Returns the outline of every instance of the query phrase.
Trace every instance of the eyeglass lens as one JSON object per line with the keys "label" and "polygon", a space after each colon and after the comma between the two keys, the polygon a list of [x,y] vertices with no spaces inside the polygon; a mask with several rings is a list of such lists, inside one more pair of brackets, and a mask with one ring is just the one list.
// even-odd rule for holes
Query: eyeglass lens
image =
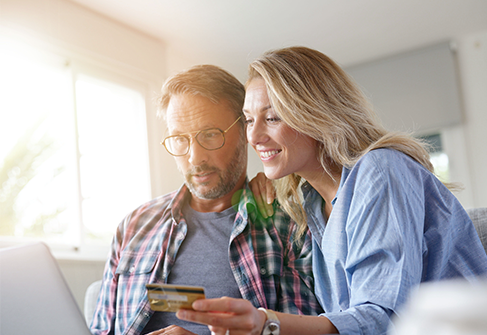
{"label": "eyeglass lens", "polygon": [[[223,134],[221,130],[216,128],[211,129],[203,130],[198,133],[195,137],[196,141],[204,148],[208,150],[212,150],[219,149],[224,143],[224,138]],[[166,146],[170,153],[174,155],[182,155],[186,154],[189,150],[190,142],[190,137],[186,135],[186,136],[181,135],[179,136],[173,136],[166,138]]]}

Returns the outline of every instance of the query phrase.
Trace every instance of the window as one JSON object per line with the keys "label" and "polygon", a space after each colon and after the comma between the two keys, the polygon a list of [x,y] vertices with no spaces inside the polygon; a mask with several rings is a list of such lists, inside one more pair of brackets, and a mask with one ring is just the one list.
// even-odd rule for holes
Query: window
{"label": "window", "polygon": [[449,160],[448,156],[445,152],[443,147],[441,134],[432,134],[425,136],[421,137],[429,146],[430,160],[434,167],[435,173],[441,181],[446,182],[450,182],[449,165]]}
{"label": "window", "polygon": [[0,172],[0,240],[8,243],[29,240],[44,240],[52,246],[81,248],[109,245],[117,225],[129,211],[150,198],[150,185],[147,140],[145,93],[143,85],[122,76],[84,64],[80,65],[63,57],[44,53],[39,50],[20,48],[3,40],[0,56]]}

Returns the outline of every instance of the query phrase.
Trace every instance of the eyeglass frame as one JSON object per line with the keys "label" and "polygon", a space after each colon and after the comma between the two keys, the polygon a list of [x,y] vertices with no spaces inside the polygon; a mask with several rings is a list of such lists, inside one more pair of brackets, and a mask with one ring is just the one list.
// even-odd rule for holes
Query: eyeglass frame
{"label": "eyeglass frame", "polygon": [[[243,116],[242,114],[224,131],[216,127],[208,128],[197,131],[195,135],[193,136],[189,133],[180,134],[176,135],[171,135],[164,138],[160,143],[160,144],[164,146],[167,152],[171,155],[177,157],[185,156],[189,153],[193,137],[199,145],[204,149],[210,151],[221,149],[226,143],[226,139],[225,135]],[[206,131],[210,130],[213,129],[219,130],[223,137],[223,141],[222,145],[217,148],[209,149],[205,147],[201,144],[197,138],[200,133]],[[188,142],[187,150],[186,153],[178,155],[171,153],[165,143],[168,138],[174,138],[176,137],[184,137]]]}

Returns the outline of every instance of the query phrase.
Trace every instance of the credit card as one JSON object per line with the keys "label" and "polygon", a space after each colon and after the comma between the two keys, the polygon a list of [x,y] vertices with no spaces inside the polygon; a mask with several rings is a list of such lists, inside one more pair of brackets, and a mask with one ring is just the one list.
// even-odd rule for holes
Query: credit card
{"label": "credit card", "polygon": [[192,303],[196,300],[205,298],[204,288],[196,286],[175,285],[167,284],[147,284],[146,286],[151,309],[155,311],[171,312],[175,312],[180,309],[192,309]]}

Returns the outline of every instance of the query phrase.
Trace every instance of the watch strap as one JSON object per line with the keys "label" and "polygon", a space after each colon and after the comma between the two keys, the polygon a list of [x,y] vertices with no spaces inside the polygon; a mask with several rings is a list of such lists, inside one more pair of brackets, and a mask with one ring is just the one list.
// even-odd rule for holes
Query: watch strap
{"label": "watch strap", "polygon": [[271,310],[267,309],[261,307],[257,309],[263,311],[266,315],[266,321],[263,328],[262,335],[279,335],[280,333],[280,322],[275,312]]}

